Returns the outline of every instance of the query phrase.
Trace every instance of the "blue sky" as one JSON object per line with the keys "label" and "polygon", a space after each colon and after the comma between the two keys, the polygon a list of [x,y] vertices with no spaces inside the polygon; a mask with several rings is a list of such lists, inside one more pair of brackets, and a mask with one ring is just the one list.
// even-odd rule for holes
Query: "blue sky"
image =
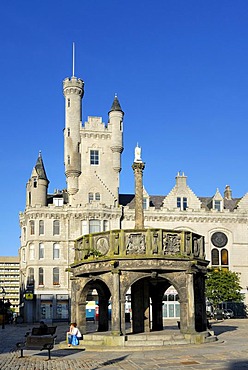
{"label": "blue sky", "polygon": [[83,101],[83,121],[90,115],[101,116],[105,122],[116,92],[125,113],[124,125],[125,133],[120,192],[133,194],[134,184],[131,166],[134,158],[134,148],[137,142],[142,148],[142,158],[146,163],[144,175],[144,184],[149,194],[166,195],[174,185],[177,172],[181,170],[188,176],[188,184],[198,196],[212,196],[218,187],[223,195],[225,185],[231,185],[234,197],[241,197],[248,191],[247,170],[248,147],[247,142],[248,104],[248,0],[135,0],[24,0],[0,1],[1,21],[0,25],[1,53],[0,60],[1,78],[0,101],[1,113],[0,158],[2,189],[0,236],[0,255],[17,255],[19,246],[19,227],[18,214],[25,209],[25,186],[41,149],[50,184],[49,191],[65,188],[63,156],[64,100],[62,92],[62,80],[72,74],[72,41],[76,44],[75,75],[85,81],[85,95]]}

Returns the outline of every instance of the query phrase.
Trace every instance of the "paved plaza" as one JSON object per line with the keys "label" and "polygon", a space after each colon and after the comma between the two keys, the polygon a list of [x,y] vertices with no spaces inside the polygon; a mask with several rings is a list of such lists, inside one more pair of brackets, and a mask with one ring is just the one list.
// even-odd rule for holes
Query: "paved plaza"
{"label": "paved plaza", "polygon": [[65,336],[68,326],[64,324],[58,324],[57,333],[57,343],[51,353],[51,360],[48,360],[47,351],[24,351],[24,358],[20,358],[20,352],[15,350],[15,344],[22,339],[25,334],[34,325],[6,325],[5,329],[0,329],[1,336],[0,347],[0,370],[55,370],[88,369],[92,370],[105,369],[117,370],[118,369],[134,370],[141,369],[147,370],[160,369],[171,369],[175,370],[186,369],[212,369],[225,370],[248,369],[248,319],[231,319],[218,322],[213,322],[213,329],[218,336],[218,341],[213,343],[198,345],[178,345],[169,346],[153,350],[124,350],[106,351],[99,347],[99,351],[92,351],[72,349],[60,349],[59,343],[64,341]]}

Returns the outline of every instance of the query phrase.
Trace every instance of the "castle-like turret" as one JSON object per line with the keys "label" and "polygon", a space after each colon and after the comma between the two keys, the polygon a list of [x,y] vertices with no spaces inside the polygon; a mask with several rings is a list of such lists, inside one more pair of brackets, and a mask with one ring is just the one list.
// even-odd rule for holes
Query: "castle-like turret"
{"label": "castle-like turret", "polygon": [[111,148],[113,155],[113,167],[115,171],[119,173],[121,170],[121,154],[123,150],[123,121],[124,113],[121,108],[117,95],[116,94],[111,108],[109,112],[109,127],[111,128],[112,132],[112,139]]}
{"label": "castle-like turret", "polygon": [[33,207],[37,205],[46,206],[47,204],[47,193],[49,182],[45,170],[41,154],[40,152],[35,166],[34,168],[33,168],[31,176],[27,184],[26,189],[26,206],[30,206]]}
{"label": "castle-like turret", "polygon": [[81,79],[74,77],[66,78],[63,82],[63,92],[65,99],[65,119],[64,142],[64,156],[65,172],[67,184],[67,189],[69,194],[72,195],[76,194],[78,190],[78,178],[81,173],[81,165],[80,142],[80,132],[82,116],[82,98],[84,94],[84,83]]}

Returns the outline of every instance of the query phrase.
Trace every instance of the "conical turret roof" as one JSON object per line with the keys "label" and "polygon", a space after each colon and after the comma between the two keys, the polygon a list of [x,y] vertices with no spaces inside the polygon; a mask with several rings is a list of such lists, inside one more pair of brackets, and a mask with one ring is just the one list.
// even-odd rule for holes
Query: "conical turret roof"
{"label": "conical turret roof", "polygon": [[49,181],[47,177],[43,162],[41,154],[41,152],[39,152],[39,154],[35,167],[35,169],[37,173],[39,179],[41,179],[45,180],[49,182]]}
{"label": "conical turret roof", "polygon": [[123,112],[121,108],[121,106],[118,99],[117,94],[116,94],[110,110],[110,112],[113,111],[119,111]]}

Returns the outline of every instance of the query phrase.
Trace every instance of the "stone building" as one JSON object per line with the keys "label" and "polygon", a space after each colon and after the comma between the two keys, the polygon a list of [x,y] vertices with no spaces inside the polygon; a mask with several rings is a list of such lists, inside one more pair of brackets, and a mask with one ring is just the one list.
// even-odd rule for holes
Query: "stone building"
{"label": "stone building", "polygon": [[[41,153],[39,155],[26,186],[26,206],[24,211],[20,213],[21,241],[20,250],[20,269],[21,287],[24,299],[23,310],[24,319],[31,321],[43,319],[66,320],[70,317],[71,275],[67,268],[74,262],[75,251],[74,246],[75,240],[83,235],[114,230],[134,229],[135,225],[135,194],[119,194],[121,163],[123,148],[123,124],[124,114],[117,96],[115,96],[108,115],[108,122],[104,123],[101,117],[89,116],[87,122],[82,122],[82,100],[84,93],[84,81],[73,76],[63,81],[63,91],[65,102],[64,153],[66,189],[58,190],[52,194],[48,191],[49,183]],[[187,184],[187,178],[184,173],[177,173],[173,189],[168,194],[158,195],[147,194],[144,183],[143,194],[139,200],[142,204],[144,212],[144,229],[156,228],[200,234],[205,237],[205,256],[212,266],[219,266],[241,273],[242,291],[248,301],[248,261],[248,232],[248,193],[241,198],[233,198],[230,186],[226,186],[222,194],[218,189],[211,196],[203,197],[194,193]],[[177,290],[172,286],[165,297],[165,316],[178,317]],[[140,152],[136,152],[136,159],[140,157]],[[149,166],[149,158],[146,158],[146,165]],[[174,300],[169,301],[169,296],[174,296]]]}

